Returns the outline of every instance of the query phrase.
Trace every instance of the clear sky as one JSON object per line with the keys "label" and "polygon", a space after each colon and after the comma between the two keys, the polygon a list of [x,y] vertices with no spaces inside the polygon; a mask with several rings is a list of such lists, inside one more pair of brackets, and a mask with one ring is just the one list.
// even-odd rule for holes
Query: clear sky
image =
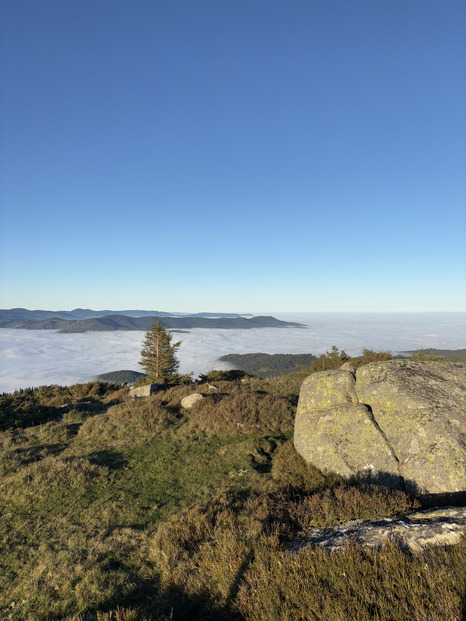
{"label": "clear sky", "polygon": [[466,309],[466,3],[456,0],[1,0],[1,164],[0,306],[54,309],[81,307],[117,309],[139,308],[172,311],[457,311]]}

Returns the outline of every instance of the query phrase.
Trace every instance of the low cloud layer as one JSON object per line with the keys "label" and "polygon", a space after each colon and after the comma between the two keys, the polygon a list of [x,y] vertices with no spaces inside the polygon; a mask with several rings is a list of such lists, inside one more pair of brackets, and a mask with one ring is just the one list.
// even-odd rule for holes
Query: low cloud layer
{"label": "low cloud layer", "polygon": [[[218,361],[219,356],[230,353],[308,353],[319,354],[336,345],[351,355],[357,355],[366,347],[377,350],[389,350],[393,352],[421,348],[457,349],[466,347],[466,326],[465,315],[460,313],[399,314],[331,314],[316,313],[304,315],[275,315],[279,318],[308,324],[305,329],[192,330],[188,333],[175,334],[174,339],[183,341],[178,353],[181,374],[193,372],[195,376],[214,368],[228,368]],[[64,334],[43,330],[39,331],[0,329],[0,392],[7,392],[20,388],[50,384],[63,385],[91,381],[99,374],[122,369],[140,370],[138,363],[144,332],[95,332],[79,334]]]}

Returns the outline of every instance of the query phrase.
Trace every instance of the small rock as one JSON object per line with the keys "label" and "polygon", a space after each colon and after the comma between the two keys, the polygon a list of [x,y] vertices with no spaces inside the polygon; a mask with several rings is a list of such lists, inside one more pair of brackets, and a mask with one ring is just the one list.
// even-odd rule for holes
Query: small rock
{"label": "small rock", "polygon": [[181,405],[183,408],[188,410],[194,407],[196,403],[197,403],[203,399],[204,399],[204,395],[200,393],[194,393],[185,397],[181,400]]}
{"label": "small rock", "polygon": [[158,388],[158,384],[148,384],[132,389],[129,393],[129,398],[136,398],[147,397],[157,392]]}

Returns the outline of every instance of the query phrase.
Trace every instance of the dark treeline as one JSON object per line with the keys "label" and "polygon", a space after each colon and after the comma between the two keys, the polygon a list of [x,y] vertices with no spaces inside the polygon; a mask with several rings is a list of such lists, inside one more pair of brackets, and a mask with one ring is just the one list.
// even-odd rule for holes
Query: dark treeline
{"label": "dark treeline", "polygon": [[260,377],[267,378],[278,377],[302,370],[309,367],[312,361],[316,360],[316,356],[312,354],[275,354],[253,353],[251,354],[230,354],[222,356],[219,360],[229,363],[238,368],[246,373]]}
{"label": "dark treeline", "polygon": [[413,356],[414,358],[418,357],[422,360],[425,356],[427,359],[432,358],[440,357],[452,362],[462,362],[466,361],[466,349],[451,350],[437,349],[421,349],[417,350],[406,351],[402,353]]}

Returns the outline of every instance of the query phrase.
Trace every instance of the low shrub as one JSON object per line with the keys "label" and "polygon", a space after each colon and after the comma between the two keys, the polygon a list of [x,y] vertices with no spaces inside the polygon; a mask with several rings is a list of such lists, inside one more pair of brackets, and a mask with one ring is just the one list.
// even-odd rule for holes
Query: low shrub
{"label": "low shrub", "polygon": [[[287,550],[288,543],[305,535],[309,528],[331,526],[348,520],[381,517],[406,511],[414,505],[404,493],[389,491],[383,488],[339,486],[334,489],[303,496],[289,492],[236,495],[224,495],[205,505],[193,507],[160,526],[150,545],[151,557],[155,563],[165,593],[177,593],[178,601],[170,601],[169,605],[178,611],[196,596],[204,597],[204,614],[207,614],[229,605],[231,612],[237,607],[244,617],[253,619],[258,609],[252,603],[253,589],[264,593],[261,602],[263,619],[307,619],[312,609],[306,600],[302,606],[303,616],[272,616],[265,600],[270,596],[266,588],[272,573],[280,573],[281,562],[292,566],[294,554]],[[280,581],[273,578],[278,590],[275,597],[283,598],[290,609],[297,604],[291,599],[298,586],[280,591]],[[304,573],[298,584],[303,588]],[[319,558],[325,557],[324,553],[316,552]]]}
{"label": "low shrub", "polygon": [[294,420],[294,409],[288,400],[282,397],[264,394],[260,395],[246,392],[239,392],[231,394],[209,394],[192,409],[191,420],[198,428],[207,429],[211,432],[221,432],[228,431],[245,434],[257,431],[263,432],[278,429],[290,429]]}
{"label": "low shrub", "polygon": [[356,367],[358,367],[375,362],[381,362],[391,360],[394,358],[390,351],[382,351],[378,352],[365,348],[363,348],[362,356],[351,359],[351,363]]}
{"label": "low shrub", "polygon": [[81,425],[78,435],[78,441],[92,440],[97,443],[124,438],[132,438],[150,435],[154,434],[164,426],[176,422],[176,414],[160,405],[159,400],[150,397],[112,406],[103,414],[89,418]]}
{"label": "low shrub", "polygon": [[241,370],[237,369],[232,369],[230,370],[211,370],[206,373],[199,376],[199,382],[201,383],[221,381],[233,381],[241,379],[247,376],[247,373]]}
{"label": "low shrub", "polygon": [[311,373],[340,368],[341,365],[350,360],[350,358],[344,350],[339,350],[336,346],[332,346],[331,350],[326,352],[325,354],[321,354],[316,360],[312,361],[309,368]]}
{"label": "low shrub", "polygon": [[307,547],[295,555],[283,549],[278,538],[270,535],[260,537],[255,548],[254,560],[243,574],[233,608],[246,620],[265,621],[284,619],[291,621],[371,621],[375,619],[379,621],[425,621],[462,620],[463,587],[466,577],[466,538],[460,546],[448,549],[442,548],[429,549],[416,558],[394,542],[389,542],[380,550],[364,550],[357,544],[350,544],[340,553],[330,553],[318,548]]}

